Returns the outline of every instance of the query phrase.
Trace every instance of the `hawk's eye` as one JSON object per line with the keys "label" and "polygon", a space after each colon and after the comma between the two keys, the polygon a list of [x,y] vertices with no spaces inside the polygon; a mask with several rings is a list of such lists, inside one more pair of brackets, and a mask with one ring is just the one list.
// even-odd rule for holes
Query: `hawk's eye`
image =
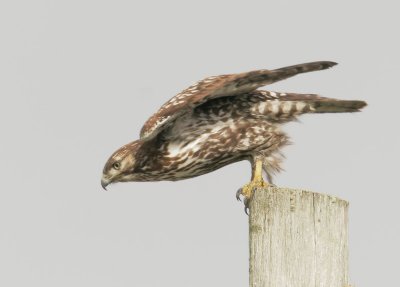
{"label": "hawk's eye", "polygon": [[113,164],[113,168],[117,170],[120,169],[121,164],[119,163],[121,162],[116,162]]}

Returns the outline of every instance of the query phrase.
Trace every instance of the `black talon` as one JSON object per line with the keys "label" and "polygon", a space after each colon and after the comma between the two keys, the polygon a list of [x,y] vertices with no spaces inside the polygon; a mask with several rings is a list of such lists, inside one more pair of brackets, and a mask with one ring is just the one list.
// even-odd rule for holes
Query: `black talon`
{"label": "black talon", "polygon": [[247,216],[248,214],[249,207],[248,200],[249,202],[248,198],[245,198],[244,201],[244,210],[246,214]]}
{"label": "black talon", "polygon": [[239,201],[241,201],[240,195],[242,194],[242,188],[238,189],[238,191],[236,193],[236,199]]}

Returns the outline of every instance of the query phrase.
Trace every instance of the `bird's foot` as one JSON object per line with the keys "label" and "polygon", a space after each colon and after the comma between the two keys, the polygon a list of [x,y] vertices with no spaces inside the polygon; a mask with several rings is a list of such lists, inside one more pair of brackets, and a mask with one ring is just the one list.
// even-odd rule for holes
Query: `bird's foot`
{"label": "bird's foot", "polygon": [[248,214],[249,206],[249,204],[254,192],[257,188],[264,188],[270,185],[266,182],[261,178],[262,179],[254,179],[249,183],[245,185],[236,192],[236,199],[241,202],[241,196],[243,197],[244,207],[245,213]]}

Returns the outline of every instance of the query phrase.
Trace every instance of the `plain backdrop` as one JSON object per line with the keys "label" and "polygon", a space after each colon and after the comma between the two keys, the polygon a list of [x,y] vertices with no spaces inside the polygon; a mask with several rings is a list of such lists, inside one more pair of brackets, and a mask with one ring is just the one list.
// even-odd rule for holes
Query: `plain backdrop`
{"label": "plain backdrop", "polygon": [[248,219],[235,197],[236,190],[251,179],[248,162],[234,164],[207,175],[179,182],[128,183],[111,186],[108,193],[101,190],[100,181],[103,166],[110,154],[120,146],[137,138],[142,124],[164,102],[190,84],[207,76],[283,66],[318,60],[338,61],[340,65],[327,71],[301,75],[266,88],[272,90],[286,92],[309,92],[337,98],[366,100],[369,105],[361,114],[305,115],[299,123],[291,123],[285,127],[295,144],[286,148],[285,172],[275,178],[276,185],[305,189],[335,195],[350,201],[350,240],[351,282],[358,286],[395,286],[398,282],[400,249],[399,170],[399,73],[400,59],[398,3],[394,1],[125,1],[80,0],[58,1],[43,0],[31,1],[6,1],[0,3],[0,183],[0,286],[46,286],[114,286],[248,286]]}

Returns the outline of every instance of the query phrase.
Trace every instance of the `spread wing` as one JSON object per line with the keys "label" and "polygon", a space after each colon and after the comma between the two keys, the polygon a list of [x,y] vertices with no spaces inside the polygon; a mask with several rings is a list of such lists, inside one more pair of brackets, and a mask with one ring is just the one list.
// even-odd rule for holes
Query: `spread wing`
{"label": "spread wing", "polygon": [[253,91],[260,87],[297,75],[297,74],[326,69],[337,64],[333,62],[321,61],[296,65],[273,70],[258,70],[245,73],[215,76],[206,78],[196,83],[175,96],[167,102],[154,114],[147,120],[142,129],[140,135],[141,139],[151,139],[164,129],[176,119],[186,113],[191,111],[196,107],[204,103],[209,100],[214,99],[219,97],[232,96]]}

